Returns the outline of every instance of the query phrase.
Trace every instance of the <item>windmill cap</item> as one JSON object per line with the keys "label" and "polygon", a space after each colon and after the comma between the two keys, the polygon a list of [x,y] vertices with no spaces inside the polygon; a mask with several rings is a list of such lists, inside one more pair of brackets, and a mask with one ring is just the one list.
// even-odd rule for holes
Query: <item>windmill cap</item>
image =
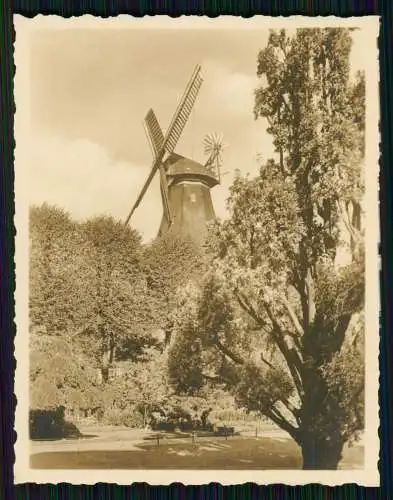
{"label": "windmill cap", "polygon": [[210,187],[213,187],[219,184],[219,180],[213,171],[208,169],[203,165],[195,161],[180,155],[174,153],[165,161],[166,171],[167,175],[173,178],[174,182],[188,181],[198,181],[202,182]]}

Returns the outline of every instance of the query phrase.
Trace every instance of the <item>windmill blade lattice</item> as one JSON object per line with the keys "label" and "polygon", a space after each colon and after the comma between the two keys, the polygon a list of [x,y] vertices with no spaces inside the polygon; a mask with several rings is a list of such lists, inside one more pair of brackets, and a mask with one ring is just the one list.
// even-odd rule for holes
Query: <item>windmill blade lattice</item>
{"label": "windmill blade lattice", "polygon": [[[160,155],[160,151],[163,149],[164,139],[164,135],[158,121],[153,109],[150,109],[147,114],[144,120],[144,126],[152,151],[154,159],[155,158]],[[171,222],[171,214],[169,205],[168,188],[165,170],[162,162],[159,166],[160,176],[160,188],[163,205],[163,209],[168,221]]]}
{"label": "windmill blade lattice", "polygon": [[200,74],[201,67],[197,65],[182,98],[169,127],[164,142],[164,147],[167,153],[171,153],[173,152],[177,144],[181,134],[188,120],[197,97],[200,88],[202,84],[203,80]]}
{"label": "windmill blade lattice", "polygon": [[158,121],[153,109],[150,109],[147,114],[144,120],[145,127],[148,139],[151,145],[155,156],[158,156],[163,146],[164,142],[164,135]]}

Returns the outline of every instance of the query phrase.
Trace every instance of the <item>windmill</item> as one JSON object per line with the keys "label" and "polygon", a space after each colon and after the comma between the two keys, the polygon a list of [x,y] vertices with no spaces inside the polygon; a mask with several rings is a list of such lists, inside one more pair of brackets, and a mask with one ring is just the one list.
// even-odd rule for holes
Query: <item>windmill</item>
{"label": "windmill", "polygon": [[223,145],[219,146],[215,136],[205,136],[205,153],[209,155],[207,162],[202,164],[178,154],[174,151],[190,115],[203,81],[200,73],[201,69],[197,64],[167,130],[164,134],[152,109],[149,110],[144,120],[145,129],[151,148],[153,156],[153,162],[150,173],[125,222],[127,224],[141,202],[157,172],[160,176],[160,186],[163,209],[163,214],[158,235],[171,231],[189,236],[198,243],[202,241],[206,233],[206,223],[215,218],[210,189],[220,183],[221,153]]}

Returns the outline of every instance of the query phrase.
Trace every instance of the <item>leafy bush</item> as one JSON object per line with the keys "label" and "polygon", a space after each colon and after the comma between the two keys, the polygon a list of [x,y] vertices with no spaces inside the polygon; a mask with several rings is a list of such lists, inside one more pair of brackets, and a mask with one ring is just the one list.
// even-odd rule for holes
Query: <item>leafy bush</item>
{"label": "leafy bush", "polygon": [[125,409],[111,408],[103,412],[102,422],[108,425],[119,426],[124,426],[132,428],[139,428],[143,427],[143,416],[135,408],[131,409]]}

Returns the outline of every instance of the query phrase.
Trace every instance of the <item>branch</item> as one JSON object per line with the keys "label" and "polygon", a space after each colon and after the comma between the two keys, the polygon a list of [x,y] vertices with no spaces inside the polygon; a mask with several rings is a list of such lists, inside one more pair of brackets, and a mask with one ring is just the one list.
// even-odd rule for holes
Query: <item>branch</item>
{"label": "branch", "polygon": [[[296,428],[291,425],[277,409],[273,407],[272,410],[269,410],[269,417],[278,425],[285,430],[292,436],[296,433]],[[227,356],[233,361],[237,364],[245,364],[245,361],[232,351],[221,343],[217,338],[216,340],[216,346]],[[299,422],[297,414],[299,410],[287,400],[281,400],[288,410],[292,413],[295,418],[297,422]],[[225,382],[224,377],[212,376],[203,373],[203,377],[211,381],[217,382],[221,381]],[[266,360],[261,353],[261,360],[268,365],[271,369],[276,370],[276,367]]]}
{"label": "branch", "polygon": [[352,229],[350,221],[348,212],[346,208],[344,208],[343,203],[339,201],[337,201],[337,207],[339,212],[341,216],[341,218],[345,225],[349,233],[352,234]]}
{"label": "branch", "polygon": [[339,345],[337,346],[340,348],[345,339],[345,335],[347,331],[348,327],[353,315],[351,314],[345,314],[339,319],[338,324],[335,330],[335,337]]}
{"label": "branch", "polygon": [[[280,400],[285,406],[293,415],[299,424],[299,420],[298,415],[299,409],[297,408],[291,403],[286,399],[280,399]],[[279,371],[279,369],[264,358],[262,352],[260,355],[261,361],[267,365],[271,370]]]}
{"label": "branch", "polygon": [[265,322],[260,317],[257,313],[254,308],[247,300],[241,292],[237,290],[235,290],[235,296],[239,304],[245,312],[247,312],[261,327],[265,326]]}
{"label": "branch", "polygon": [[270,410],[266,409],[262,412],[282,429],[289,433],[292,437],[296,440],[297,435],[299,430],[295,427],[282,416],[273,405]]}
{"label": "branch", "polygon": [[202,373],[202,377],[210,381],[219,382],[221,379],[221,377],[208,375],[209,374]]}
{"label": "branch", "polygon": [[[301,378],[299,374],[301,370],[301,360],[298,353],[294,350],[289,350],[281,334],[281,329],[269,306],[265,302],[265,308],[273,325],[273,335],[277,345],[285,359],[293,379],[299,395],[302,399],[303,389]],[[235,295],[241,307],[260,325],[265,326],[265,324],[249,303],[247,303],[246,299],[239,291],[235,291]],[[239,361],[232,360],[240,364]]]}
{"label": "branch", "polygon": [[283,103],[285,108],[289,115],[291,115],[291,110],[288,103],[287,102],[284,95],[282,93],[280,97],[281,98],[281,102]]}
{"label": "branch", "polygon": [[282,335],[282,331],[280,326],[273,314],[269,306],[265,302],[265,307],[268,315],[272,323],[273,327],[272,333],[275,341],[286,362],[291,374],[300,398],[302,398],[303,394],[304,394],[302,381],[300,376],[301,370],[302,362],[297,352],[293,349],[289,349]]}
{"label": "branch", "polygon": [[299,409],[296,407],[286,399],[280,399],[280,400],[291,414],[293,415],[296,420],[296,421],[299,425],[301,422],[299,416]]}
{"label": "branch", "polygon": [[278,369],[267,360],[266,359],[263,355],[264,354],[260,353],[260,357],[262,362],[266,364],[270,369],[276,370]]}
{"label": "branch", "polygon": [[279,156],[280,168],[283,175],[288,174],[288,172],[284,165],[284,157],[282,148],[280,145],[279,152]]}
{"label": "branch", "polygon": [[284,305],[293,324],[299,336],[303,336],[304,334],[304,330],[301,325],[299,320],[296,315],[296,314],[293,309],[288,300],[284,297],[282,299],[283,305]]}
{"label": "branch", "polygon": [[348,210],[343,203],[337,200],[337,207],[345,226],[349,233],[355,244],[356,245],[359,241],[361,238],[361,232],[356,228],[355,228],[351,222]]}
{"label": "branch", "polygon": [[302,361],[303,359],[301,352],[302,347],[299,338],[303,337],[304,333],[304,330],[295,312],[287,299],[283,296],[282,301],[293,324],[296,330],[296,333],[287,332],[288,334],[294,342],[298,352],[299,357]]}
{"label": "branch", "polygon": [[217,383],[222,383],[230,380],[222,376],[215,376],[202,373],[202,377],[209,381],[211,381]]}
{"label": "branch", "polygon": [[356,348],[361,335],[360,332],[356,332],[353,336],[351,343],[351,347],[352,346]]}
{"label": "branch", "polygon": [[291,423],[284,417],[277,407],[273,404],[271,410],[274,415],[281,420],[285,422],[294,429],[295,429]]}
{"label": "branch", "polygon": [[92,327],[92,321],[90,321],[84,326],[79,329],[75,332],[73,334],[69,335],[69,337],[71,340],[76,337],[80,335],[86,331],[91,325]]}
{"label": "branch", "polygon": [[241,365],[245,364],[245,361],[239,356],[226,346],[224,345],[216,338],[215,340],[215,344],[218,349],[225,355],[229,358],[236,364]]}
{"label": "branch", "polygon": [[308,312],[307,324],[313,323],[315,318],[316,310],[315,306],[314,287],[313,279],[311,273],[311,269],[309,268],[308,267],[305,281],[305,285],[307,294]]}
{"label": "branch", "polygon": [[288,55],[284,45],[280,42],[278,46],[281,50],[283,54],[285,59],[287,59]]}

